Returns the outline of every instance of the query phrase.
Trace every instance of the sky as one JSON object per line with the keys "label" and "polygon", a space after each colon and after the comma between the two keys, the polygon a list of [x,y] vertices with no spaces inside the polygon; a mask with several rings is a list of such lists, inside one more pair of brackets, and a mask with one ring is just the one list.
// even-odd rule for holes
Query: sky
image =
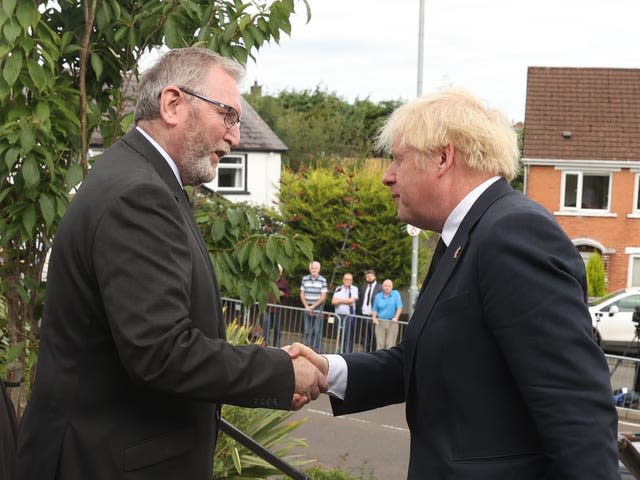
{"label": "sky", "polygon": [[491,106],[502,110],[514,122],[525,120],[527,67],[538,66],[640,68],[640,0],[487,0],[424,0],[423,56],[422,85],[418,86],[419,18],[420,0],[309,0],[312,16],[307,24],[304,3],[296,0],[296,12],[292,17],[292,36],[283,35],[279,44],[264,45],[247,64],[247,74],[241,89],[244,94],[255,81],[263,87],[263,94],[276,95],[283,90],[313,90],[318,87],[351,102],[357,98],[377,102],[385,100],[406,100],[452,85],[469,89]]}

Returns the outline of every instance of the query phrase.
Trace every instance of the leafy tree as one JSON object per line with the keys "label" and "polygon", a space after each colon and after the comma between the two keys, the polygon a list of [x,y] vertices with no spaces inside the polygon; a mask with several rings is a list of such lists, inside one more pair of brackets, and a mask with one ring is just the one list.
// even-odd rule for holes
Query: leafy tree
{"label": "leafy tree", "polygon": [[313,91],[305,90],[300,92],[284,91],[275,97],[252,94],[244,96],[267,123],[289,148],[283,157],[284,164],[293,170],[297,170],[301,166],[328,166],[335,157],[366,158],[372,155],[371,142],[386,117],[399,105],[401,101],[388,101],[375,104],[368,100],[356,100],[352,105],[336,95],[317,88]]}
{"label": "leafy tree", "polygon": [[277,212],[245,204],[234,204],[220,196],[205,196],[199,195],[196,200],[195,216],[207,244],[223,295],[240,299],[244,305],[254,305],[257,301],[262,312],[266,306],[269,291],[279,299],[279,291],[275,283],[279,276],[278,263],[286,273],[301,265],[308,264],[312,257],[312,244],[308,237],[298,234],[287,236],[282,233],[283,225],[278,219]]}
{"label": "leafy tree", "polygon": [[[99,128],[105,146],[125,132],[131,123],[130,104],[131,87],[138,74],[137,66],[142,55],[157,47],[204,46],[243,62],[265,42],[278,41],[282,32],[290,34],[289,18],[294,9],[294,0],[259,0],[247,2],[194,0],[159,2],[152,0],[61,0],[57,2],[30,0],[3,0],[0,10],[0,199],[0,296],[6,301],[9,350],[22,342],[25,347],[8,369],[8,380],[17,381],[31,373],[25,369],[26,353],[37,349],[38,320],[43,294],[42,272],[52,237],[68,203],[68,193],[82,178],[88,167],[88,152],[91,134]],[[11,394],[19,416],[26,402],[25,389],[12,389]],[[308,0],[302,0],[309,18]]]}
{"label": "leafy tree", "polygon": [[[315,258],[323,263],[323,274],[330,282],[339,283],[340,276],[347,271],[360,275],[369,268],[375,268],[379,278],[393,278],[396,287],[407,286],[410,279],[410,262],[413,241],[405,232],[405,224],[397,218],[395,206],[392,201],[387,188],[380,181],[381,176],[379,168],[355,164],[349,167],[337,167],[333,170],[319,169],[298,172],[284,171],[282,177],[279,196],[280,207],[286,222],[288,232],[306,235],[312,239]],[[300,277],[307,272],[307,265],[295,272]]]}
{"label": "leafy tree", "polygon": [[589,297],[602,297],[607,293],[606,288],[606,276],[604,264],[602,257],[599,253],[595,252],[589,257],[586,265],[587,283],[588,293]]}

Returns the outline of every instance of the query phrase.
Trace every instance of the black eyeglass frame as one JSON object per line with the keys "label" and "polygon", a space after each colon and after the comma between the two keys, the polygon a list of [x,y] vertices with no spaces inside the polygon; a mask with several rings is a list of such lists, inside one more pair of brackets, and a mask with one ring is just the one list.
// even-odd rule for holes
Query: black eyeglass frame
{"label": "black eyeglass frame", "polygon": [[[231,106],[219,101],[215,100],[194,92],[188,89],[181,87],[179,87],[181,91],[191,96],[195,97],[225,111],[223,120],[226,127],[229,129],[237,124],[240,129],[242,122],[236,109]],[[235,119],[231,118],[235,114]]]}

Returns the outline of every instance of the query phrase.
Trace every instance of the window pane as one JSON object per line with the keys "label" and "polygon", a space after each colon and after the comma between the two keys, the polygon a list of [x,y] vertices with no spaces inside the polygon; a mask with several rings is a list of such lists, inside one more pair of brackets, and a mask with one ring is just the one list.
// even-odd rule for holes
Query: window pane
{"label": "window pane", "polygon": [[565,184],[564,207],[576,207],[577,201],[576,203],[578,180],[578,175],[574,174],[565,174]]}
{"label": "window pane", "polygon": [[221,159],[220,160],[219,165],[237,165],[241,166],[242,164],[243,159],[238,157],[232,157],[226,156]]}
{"label": "window pane", "polygon": [[619,306],[619,311],[624,312],[633,312],[636,306],[640,304],[640,295],[630,295],[632,296],[625,297],[617,302],[618,308]]}
{"label": "window pane", "polygon": [[232,190],[244,190],[244,157],[232,156],[225,156],[219,161],[217,177],[218,188]]}
{"label": "window pane", "polygon": [[632,282],[631,286],[640,286],[640,257],[633,257],[632,260]]}
{"label": "window pane", "polygon": [[635,209],[638,210],[640,210],[640,175],[636,176],[636,183],[637,183],[636,187],[637,197]]}
{"label": "window pane", "polygon": [[582,202],[581,207],[587,209],[607,209],[608,205],[609,175],[583,175]]}

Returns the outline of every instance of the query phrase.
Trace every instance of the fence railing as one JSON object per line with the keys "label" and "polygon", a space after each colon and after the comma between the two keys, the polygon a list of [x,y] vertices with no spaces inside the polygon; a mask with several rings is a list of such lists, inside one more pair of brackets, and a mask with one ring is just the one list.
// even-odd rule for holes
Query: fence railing
{"label": "fence railing", "polygon": [[[263,329],[262,333],[265,343],[271,346],[280,347],[296,342],[304,343],[304,319],[305,309],[286,305],[268,304],[265,312],[261,315],[257,305],[245,306],[237,299],[223,298],[223,315],[227,324],[234,320],[246,327],[259,327]],[[322,328],[321,353],[338,353],[368,351],[376,350],[376,343],[375,330],[370,317],[359,315],[340,315],[327,310],[319,312]],[[407,322],[400,321],[397,342],[404,338]],[[269,329],[264,328],[268,325]]]}

